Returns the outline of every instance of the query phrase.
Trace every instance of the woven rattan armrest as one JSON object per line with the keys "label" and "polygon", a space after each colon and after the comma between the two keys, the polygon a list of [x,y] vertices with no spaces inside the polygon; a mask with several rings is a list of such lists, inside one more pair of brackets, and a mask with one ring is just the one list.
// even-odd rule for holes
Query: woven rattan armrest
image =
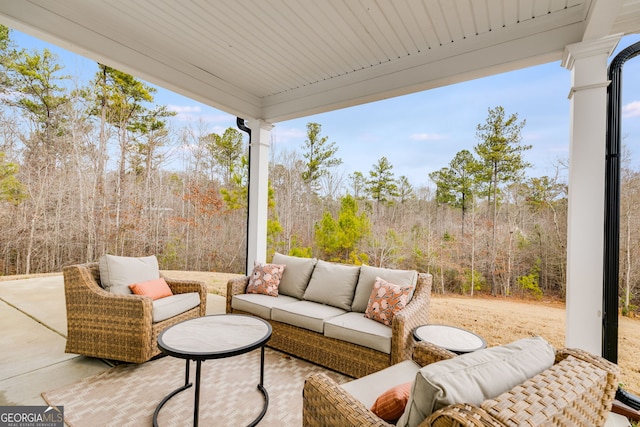
{"label": "woven rattan armrest", "polygon": [[429,320],[430,302],[432,282],[431,274],[419,273],[414,294],[409,304],[397,313],[395,315],[392,322],[392,332],[391,365],[406,360],[410,360],[412,356],[414,342],[412,333],[415,328],[421,325],[427,324]]}
{"label": "woven rattan armrest", "polygon": [[226,302],[226,313],[232,313],[232,308],[231,304],[233,296],[236,295],[245,294],[247,286],[249,282],[249,276],[243,276],[231,279],[227,282]]}
{"label": "woven rattan armrest", "polygon": [[418,365],[423,366],[452,358],[457,356],[456,354],[439,346],[426,341],[422,341],[415,343],[412,358]]}
{"label": "woven rattan armrest", "polygon": [[454,404],[434,412],[424,421],[420,425],[420,427],[424,426],[441,427],[496,427],[505,427],[505,425],[497,421],[493,418],[484,410],[474,405],[466,404]]}
{"label": "woven rattan armrest", "polygon": [[354,398],[334,381],[324,374],[318,373],[309,376],[305,382],[303,392],[304,403],[303,408],[303,426],[307,427],[314,426],[339,426],[380,427],[392,427],[392,425],[385,422],[376,416],[360,402]]}
{"label": "woven rattan armrest", "polygon": [[178,280],[164,277],[173,294],[178,294],[196,292],[199,294],[200,300],[200,315],[203,316],[206,314],[206,310],[207,296],[208,291],[206,286],[203,282],[199,281],[189,280]]}

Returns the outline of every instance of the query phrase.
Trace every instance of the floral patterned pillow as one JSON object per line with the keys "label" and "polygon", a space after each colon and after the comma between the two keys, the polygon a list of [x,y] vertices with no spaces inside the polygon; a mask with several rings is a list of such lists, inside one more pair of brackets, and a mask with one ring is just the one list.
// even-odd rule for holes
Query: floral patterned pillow
{"label": "floral patterned pillow", "polygon": [[266,264],[255,262],[254,268],[250,277],[246,292],[249,293],[263,294],[278,297],[278,288],[286,265],[272,264]]}
{"label": "floral patterned pillow", "polygon": [[365,317],[379,322],[387,326],[391,326],[394,315],[408,304],[410,295],[413,291],[413,286],[407,285],[401,286],[390,283],[379,277],[376,277],[365,313]]}

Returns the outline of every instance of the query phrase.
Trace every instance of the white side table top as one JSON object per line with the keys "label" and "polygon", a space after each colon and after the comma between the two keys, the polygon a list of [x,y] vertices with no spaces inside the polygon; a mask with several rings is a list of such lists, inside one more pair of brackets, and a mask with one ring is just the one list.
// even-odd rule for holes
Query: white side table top
{"label": "white side table top", "polygon": [[418,340],[426,341],[456,353],[466,353],[475,351],[486,347],[486,343],[484,339],[478,335],[470,331],[453,326],[434,324],[418,326],[414,331],[414,337]]}
{"label": "white side table top", "polygon": [[257,317],[233,314],[223,314],[206,316],[188,320],[169,327],[159,336],[158,343],[161,349],[176,357],[200,356],[204,358],[215,358],[226,357],[241,354],[259,346],[268,340],[271,335],[271,326],[265,321]]}

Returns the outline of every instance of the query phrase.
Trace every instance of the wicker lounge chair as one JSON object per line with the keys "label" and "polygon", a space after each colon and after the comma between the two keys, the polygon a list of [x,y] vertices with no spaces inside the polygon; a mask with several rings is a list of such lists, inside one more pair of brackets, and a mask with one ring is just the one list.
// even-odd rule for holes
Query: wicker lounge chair
{"label": "wicker lounge chair", "polygon": [[[493,426],[497,427],[510,425],[551,426],[603,426],[609,414],[618,384],[619,367],[601,358],[580,350],[564,349],[556,352],[555,365],[494,399],[487,400],[479,406],[464,403],[448,406],[435,412],[421,423],[419,427],[434,426]],[[313,374],[305,381],[303,405],[303,426],[357,427],[374,426],[378,427],[393,426],[378,417],[339,385],[324,374]],[[421,342],[416,345],[413,357],[414,361],[421,366],[455,356],[456,355],[426,342]]]}
{"label": "wicker lounge chair", "polygon": [[67,340],[65,352],[106,359],[135,363],[142,363],[160,353],[157,344],[157,336],[166,328],[181,321],[206,315],[207,290],[204,283],[195,281],[178,281],[164,278],[174,294],[196,292],[200,293],[200,305],[180,314],[159,322],[152,322],[152,302],[150,298],[137,295],[120,295],[109,293],[100,286],[100,276],[98,263],[68,266],[63,269],[67,315]]}

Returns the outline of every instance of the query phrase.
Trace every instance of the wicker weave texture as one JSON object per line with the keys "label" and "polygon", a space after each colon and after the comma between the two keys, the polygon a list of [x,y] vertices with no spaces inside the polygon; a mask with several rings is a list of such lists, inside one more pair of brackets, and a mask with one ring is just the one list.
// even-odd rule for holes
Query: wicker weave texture
{"label": "wicker weave texture", "polygon": [[189,292],[198,292],[200,296],[200,305],[181,314],[161,322],[152,323],[152,302],[151,298],[135,295],[118,295],[107,292],[100,285],[100,277],[97,263],[80,264],[63,268],[67,318],[67,335],[66,352],[88,356],[135,363],[142,363],[160,353],[157,344],[157,336],[168,327],[181,321],[206,315],[207,290],[204,283],[195,281],[180,281],[165,279],[174,294]]}
{"label": "wicker weave texture", "polygon": [[[484,402],[480,407],[468,404],[455,404],[437,411],[421,423],[419,427],[434,426],[439,427],[476,426],[493,427],[516,426],[603,426],[609,413],[617,385],[619,370],[617,366],[599,357],[580,350],[566,349],[557,352],[556,365],[498,397]],[[389,426],[345,391],[336,383],[323,375],[311,375],[305,383],[303,405],[303,425],[316,427],[343,426],[348,427]],[[419,342],[416,346],[413,359],[422,366],[424,361],[447,359],[450,355],[427,343]]]}
{"label": "wicker weave texture", "polygon": [[[414,342],[412,332],[415,327],[428,323],[432,276],[428,274],[419,274],[415,292],[411,302],[393,318],[392,333],[391,355],[386,353],[336,339],[327,337],[319,333],[268,319],[272,327],[272,336],[269,342],[268,346],[334,370],[355,378],[361,377],[385,368],[400,361],[410,359]],[[227,287],[227,313],[244,313],[231,307],[232,296],[245,292],[249,277],[242,277],[229,280]]]}

